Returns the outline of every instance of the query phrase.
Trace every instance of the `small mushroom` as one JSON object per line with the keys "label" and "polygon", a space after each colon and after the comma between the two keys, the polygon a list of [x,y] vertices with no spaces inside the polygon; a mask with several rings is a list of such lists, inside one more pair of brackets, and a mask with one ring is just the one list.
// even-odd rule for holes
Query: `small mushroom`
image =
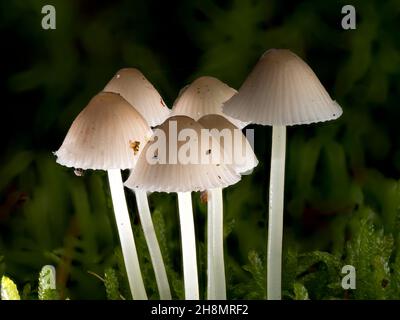
{"label": "small mushroom", "polygon": [[[207,274],[207,299],[212,300],[222,300],[226,299],[226,291],[223,242],[223,188],[215,188],[207,190],[208,207],[207,212]],[[224,159],[223,163],[231,163],[237,173],[242,174],[248,172],[258,165],[258,161],[254,153],[250,144],[239,128],[235,126],[227,119],[220,115],[213,114],[204,116],[197,121],[212,133],[215,139],[222,143],[220,145],[223,149]]]}
{"label": "small mushroom", "polygon": [[[166,155],[165,161],[149,162],[148,158],[153,158],[153,149],[158,140],[153,138],[143,149],[136,166],[125,183],[128,188],[136,187],[149,192],[176,192],[178,196],[178,203],[181,234],[184,278],[185,298],[189,300],[199,299],[198,277],[196,251],[195,232],[192,205],[191,192],[223,187],[233,184],[241,179],[231,166],[222,165],[218,166],[211,163],[184,163],[179,156],[181,148],[188,145],[199,154],[204,138],[213,139],[209,136],[205,137],[201,135],[202,126],[189,117],[183,116],[174,116],[167,120],[155,130],[166,135],[165,144],[160,146],[164,149],[162,153]],[[189,129],[196,133],[196,137],[187,141],[179,141],[178,136],[185,129]]]}
{"label": "small mushroom", "polygon": [[342,109],[329,95],[311,68],[301,59],[289,50],[279,49],[271,49],[264,53],[241,87],[236,95],[224,103],[223,109],[224,113],[239,120],[252,123],[272,126],[272,142],[268,230],[267,269],[267,298],[275,300],[281,299],[281,273],[283,222],[283,206],[284,184],[286,140],[286,126],[312,123],[337,119],[342,113]]}
{"label": "small mushroom", "polygon": [[[199,77],[189,85],[183,88],[175,102],[172,111],[172,115],[186,115],[197,120],[205,116],[212,114],[216,115],[222,118],[226,118],[228,123],[233,123],[233,127],[243,127],[248,124],[228,116],[222,113],[222,104],[238,92],[216,78],[207,76]],[[208,235],[208,250],[207,248],[208,262],[207,295],[207,299],[226,299],[226,289],[224,265],[223,254],[223,241],[219,241],[221,232],[223,227],[221,218],[223,213],[222,192],[221,188],[211,189],[207,191],[210,201],[208,201],[207,221],[209,230]],[[206,155],[211,155],[213,151],[207,148]],[[214,253],[214,244],[218,247]],[[216,179],[222,179],[218,175]]]}
{"label": "small mushroom", "polygon": [[[118,93],[123,97],[142,114],[150,126],[155,126],[163,122],[170,115],[170,109],[167,108],[161,96],[149,81],[143,75],[138,69],[130,68],[125,68],[118,71],[103,90]],[[171,293],[164,262],[162,257],[160,247],[156,235],[150,212],[147,193],[137,188],[132,189],[135,195],[140,220],[150,255],[161,300],[171,300]],[[129,145],[135,156],[139,154],[140,149],[148,142],[147,138],[144,144],[139,141],[130,140]]]}
{"label": "small mushroom", "polygon": [[107,92],[101,92],[92,98],[88,105],[84,108],[73,122],[59,150],[55,152],[59,164],[69,167],[107,171],[116,221],[131,292],[134,299],[147,299],[147,297],[141,273],[127,206],[124,192],[122,179],[120,170],[134,168],[139,155],[133,155],[125,137],[132,137],[135,141],[144,142],[146,136],[151,135],[151,130],[141,115],[124,99],[118,94]]}

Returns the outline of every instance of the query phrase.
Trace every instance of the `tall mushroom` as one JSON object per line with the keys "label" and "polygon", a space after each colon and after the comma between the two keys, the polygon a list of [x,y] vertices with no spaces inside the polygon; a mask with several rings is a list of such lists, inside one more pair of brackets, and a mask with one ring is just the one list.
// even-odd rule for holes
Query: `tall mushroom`
{"label": "tall mushroom", "polygon": [[[216,78],[208,76],[203,76],[198,78],[182,89],[178,97],[175,101],[172,110],[172,115],[185,115],[197,120],[204,116],[212,114],[221,116],[226,118],[240,128],[244,127],[246,123],[227,116],[222,113],[222,107],[223,103],[233,96],[237,91]],[[221,218],[223,210],[222,189],[216,189],[204,190],[207,192],[208,214],[208,250],[207,248],[208,262],[207,295],[207,299],[226,299],[226,290],[224,266],[223,255],[223,240],[218,238],[223,227]],[[213,249],[216,244],[216,253],[215,255]],[[217,278],[214,274],[218,274]]]}
{"label": "tall mushroom", "polygon": [[283,225],[283,207],[286,137],[286,126],[312,123],[336,119],[342,115],[342,109],[328,94],[310,67],[301,59],[289,50],[281,49],[272,49],[265,52],[240,88],[238,93],[225,103],[223,107],[224,113],[242,121],[249,121],[256,124],[269,125],[273,127],[272,140],[269,204],[267,263],[267,293],[268,299],[281,299],[281,269]]}
{"label": "tall mushroom", "polygon": [[[207,267],[208,271],[207,282],[207,298],[210,300],[222,300],[226,299],[226,289],[224,260],[223,237],[223,197],[222,188],[207,189],[207,201],[208,205],[207,216]],[[229,120],[222,116],[213,114],[204,116],[197,121],[205,128],[208,129],[213,136],[223,148],[223,163],[233,165],[237,174],[243,174],[248,172],[258,165],[258,161],[250,144],[240,129],[233,125]]]}
{"label": "tall mushroom", "polygon": [[[125,68],[118,71],[108,83],[104,89],[106,91],[118,93],[128,101],[146,120],[150,126],[155,126],[160,124],[167,118],[170,113],[170,109],[165,104],[161,96],[154,87],[143,75],[138,69],[130,68]],[[138,189],[132,189],[135,195],[139,216],[151,259],[159,293],[160,299],[165,300],[169,300],[172,298],[165,266],[157,238],[150,211],[148,199],[146,191]],[[132,145],[134,147],[141,147]]]}
{"label": "tall mushroom", "polygon": [[214,163],[209,159],[213,151],[202,150],[203,144],[208,145],[204,139],[214,139],[209,135],[202,135],[203,127],[191,118],[184,116],[175,116],[166,120],[162,125],[155,129],[153,138],[145,147],[136,166],[125,183],[126,186],[153,192],[176,192],[178,196],[178,204],[180,224],[182,248],[185,295],[186,300],[194,300],[199,299],[198,277],[196,251],[194,220],[192,206],[191,192],[223,187],[236,183],[240,178],[231,167],[218,163]]}
{"label": "tall mushroom", "polygon": [[[203,76],[196,79],[190,84],[181,89],[178,97],[175,101],[172,110],[172,115],[185,115],[197,120],[206,115],[215,114],[226,117],[233,122],[239,127],[243,127],[247,124],[227,116],[222,113],[222,104],[234,95],[237,91],[216,78],[209,76]],[[221,300],[226,298],[225,279],[223,260],[216,262],[219,269],[218,271],[214,268],[215,263],[213,252],[213,241],[208,241],[208,248],[207,253],[209,258],[208,263],[207,294],[208,299],[216,299],[218,296]],[[204,190],[207,192],[208,214],[208,240],[212,240],[213,231],[219,228],[223,228],[222,221],[218,221],[218,217],[222,215],[222,209],[223,205],[221,193],[215,190]],[[214,280],[215,272],[219,273],[219,277]],[[221,214],[214,214],[215,209],[221,213]],[[210,227],[215,228],[210,231]],[[220,227],[217,223],[221,223]],[[219,253],[223,254],[223,250]]]}
{"label": "tall mushroom", "polygon": [[92,98],[88,105],[84,108],[73,122],[59,150],[55,152],[58,164],[83,170],[90,169],[107,171],[116,221],[131,292],[134,299],[147,299],[140,268],[134,239],[124,192],[123,184],[120,170],[133,168],[139,155],[139,151],[132,149],[132,144],[143,145],[151,134],[151,130],[141,115],[124,99],[119,94],[101,92]]}

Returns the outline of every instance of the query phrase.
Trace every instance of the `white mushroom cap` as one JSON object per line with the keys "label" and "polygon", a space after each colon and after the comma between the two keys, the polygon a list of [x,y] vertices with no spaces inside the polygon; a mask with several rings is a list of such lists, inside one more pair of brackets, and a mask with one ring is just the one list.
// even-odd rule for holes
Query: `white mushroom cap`
{"label": "white mushroom cap", "polygon": [[[149,163],[148,157],[159,160],[163,157],[159,153],[153,155],[154,151],[154,145],[159,139],[151,139],[143,150],[135,168],[132,170],[131,174],[125,183],[126,186],[133,189],[136,188],[152,192],[183,192],[200,191],[214,188],[225,187],[234,184],[240,180],[240,176],[235,171],[233,167],[218,163],[202,163],[200,162],[183,164],[178,156],[175,162],[170,160],[170,153],[177,155],[176,150],[180,150],[181,147],[188,144],[198,151],[200,157],[202,137],[201,132],[204,128],[193,119],[186,116],[175,116],[166,120],[162,125],[155,129],[155,133],[159,130],[165,133],[167,143],[163,145],[165,149],[161,152],[165,154],[165,162],[161,161]],[[175,134],[179,134],[184,129],[192,129],[196,134],[197,138],[184,141],[179,141],[177,137],[173,137],[174,132],[170,130],[170,124],[175,123],[177,129]],[[171,148],[170,139],[177,141],[177,149]],[[212,136],[208,135],[206,139],[213,140]],[[214,151],[219,153],[222,149]]]}
{"label": "white mushroom cap", "polygon": [[223,110],[225,114],[243,121],[250,121],[257,124],[268,125],[289,125],[304,124],[332,120],[341,116],[343,109],[334,101],[330,97],[311,68],[301,59],[289,50],[281,49],[271,49],[264,53],[235,96],[223,104]]}
{"label": "white mushroom cap", "polygon": [[[219,132],[211,131],[211,134],[214,134],[214,138],[221,142],[224,150],[226,159],[230,159],[237,173],[244,174],[250,171],[258,165],[258,160],[249,142],[246,137],[239,128],[238,128],[223,116],[213,114],[204,116],[197,121],[205,128],[211,130],[216,128]],[[224,130],[227,130],[227,133],[230,134],[230,140],[224,139]]]}
{"label": "white mushroom cap", "polygon": [[175,101],[172,110],[172,115],[185,115],[197,120],[203,116],[209,114],[219,114],[227,118],[238,127],[242,128],[248,124],[230,117],[222,113],[222,104],[238,92],[216,78],[208,76],[204,76],[198,78],[189,85],[185,86],[180,92],[178,97]]}
{"label": "white mushroom cap", "polygon": [[170,109],[165,104],[162,98],[158,92],[139,70],[134,68],[125,68],[118,71],[105,87],[103,91],[113,92],[118,93],[137,109],[137,110],[146,120],[151,127],[156,126],[165,121],[165,120],[170,114]]}
{"label": "white mushroom cap", "polygon": [[59,164],[69,167],[84,169],[99,169],[103,170],[114,169],[122,169],[133,168],[143,147],[152,133],[150,128],[142,116],[124,99],[119,94],[106,92],[101,92],[92,98],[88,105],[81,111],[72,124],[59,150],[55,152]]}

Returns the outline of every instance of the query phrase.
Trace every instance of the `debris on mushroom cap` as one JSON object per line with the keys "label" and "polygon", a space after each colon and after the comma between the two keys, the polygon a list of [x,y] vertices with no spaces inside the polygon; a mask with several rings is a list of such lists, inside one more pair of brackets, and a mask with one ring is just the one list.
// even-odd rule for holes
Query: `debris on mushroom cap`
{"label": "debris on mushroom cap", "polygon": [[78,177],[84,176],[85,172],[86,171],[80,168],[76,168],[74,169],[74,173],[76,176],[80,176]]}
{"label": "debris on mushroom cap", "polygon": [[144,145],[146,141],[146,136],[151,135],[151,130],[141,115],[124,99],[118,94],[106,92],[101,92],[92,98],[89,103],[81,112],[73,122],[59,150],[55,152],[59,164],[69,167],[80,168],[81,170],[92,169],[99,169],[103,170],[114,169],[122,169],[133,168],[136,162],[140,152],[135,155],[131,148],[130,141],[135,141],[139,145]]}
{"label": "debris on mushroom cap", "polygon": [[155,126],[165,121],[165,119],[170,115],[170,109],[165,104],[162,98],[158,92],[154,87],[144,76],[138,69],[132,68],[125,68],[118,71],[105,87],[103,91],[118,93],[130,103],[146,120],[150,126]]}
{"label": "debris on mushroom cap", "polygon": [[271,49],[264,53],[235,96],[224,103],[223,110],[225,114],[243,121],[249,121],[253,123],[267,125],[289,125],[306,124],[336,119],[342,115],[342,109],[329,95],[311,68],[300,58],[289,50],[283,49]]}
{"label": "debris on mushroom cap", "polygon": [[[183,192],[207,190],[213,188],[226,187],[240,181],[240,175],[236,173],[232,165],[226,165],[221,163],[217,164],[208,162],[204,163],[200,162],[196,163],[182,163],[178,156],[175,161],[170,161],[170,153],[178,155],[180,148],[184,145],[190,144],[200,154],[202,139],[209,139],[211,142],[215,140],[210,134],[206,137],[202,137],[201,132],[204,128],[193,119],[185,116],[175,116],[168,119],[160,126],[154,129],[155,135],[158,129],[165,134],[166,145],[163,145],[164,150],[160,150],[165,156],[166,162],[161,161],[162,155],[160,154],[155,155],[153,149],[158,139],[151,140],[143,149],[140,155],[137,163],[125,184],[128,188],[136,188],[153,192]],[[196,134],[197,139],[191,139],[183,141],[175,140],[174,134],[178,135],[185,129],[192,129]],[[173,140],[177,141],[176,150],[168,144]],[[170,130],[172,127],[172,123],[176,123],[176,131]],[[158,160],[149,162],[149,158]]]}
{"label": "debris on mushroom cap", "polygon": [[140,147],[140,141],[133,141],[129,140],[129,142],[130,146],[134,153],[134,155],[137,155],[139,151]]}
{"label": "debris on mushroom cap", "polygon": [[[258,165],[258,160],[248,140],[241,130],[224,117],[219,115],[212,114],[204,116],[197,121],[205,128],[211,130],[211,134],[214,134],[214,137],[223,143],[222,146],[223,147],[225,156],[230,156],[233,160],[233,164],[237,173],[243,174],[248,172]],[[231,140],[224,139],[224,130],[228,130]],[[216,129],[216,131],[211,129]]]}
{"label": "debris on mushroom cap", "polygon": [[201,203],[206,204],[208,201],[208,192],[206,189],[205,191],[201,191],[200,195],[200,199]]}
{"label": "debris on mushroom cap", "polygon": [[185,115],[197,120],[203,116],[209,114],[219,114],[227,118],[238,127],[241,128],[245,127],[247,123],[241,121],[222,114],[222,104],[234,95],[237,91],[216,78],[208,76],[204,76],[198,78],[189,85],[185,86],[180,92],[178,98],[175,100],[171,115]]}

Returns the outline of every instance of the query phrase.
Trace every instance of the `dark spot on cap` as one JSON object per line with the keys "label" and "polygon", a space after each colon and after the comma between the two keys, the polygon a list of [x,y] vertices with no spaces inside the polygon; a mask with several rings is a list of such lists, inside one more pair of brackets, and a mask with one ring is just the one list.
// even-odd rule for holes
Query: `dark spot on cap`
{"label": "dark spot on cap", "polygon": [[218,179],[221,179],[221,176],[218,175]]}
{"label": "dark spot on cap", "polygon": [[212,154],[211,153],[211,149],[209,149],[206,151],[206,155]]}
{"label": "dark spot on cap", "polygon": [[154,152],[153,159],[157,159],[158,157],[158,150],[157,150]]}
{"label": "dark spot on cap", "polygon": [[79,168],[75,168],[74,170],[74,174],[77,176],[82,177],[80,176],[84,176],[84,172],[85,172],[83,169]]}

